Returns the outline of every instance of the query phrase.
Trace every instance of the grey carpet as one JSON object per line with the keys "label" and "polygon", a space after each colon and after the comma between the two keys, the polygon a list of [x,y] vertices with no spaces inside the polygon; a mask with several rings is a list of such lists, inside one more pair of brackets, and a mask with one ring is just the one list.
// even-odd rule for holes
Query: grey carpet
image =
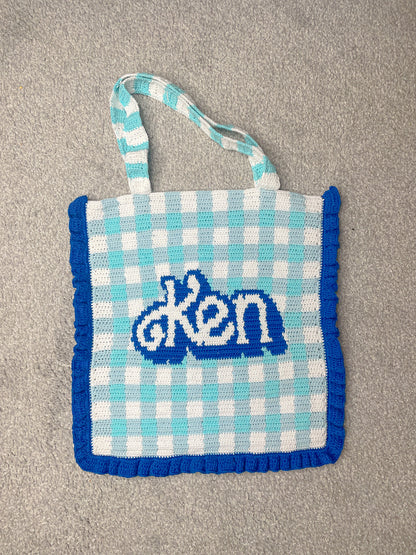
{"label": "grey carpet", "polygon": [[[415,49],[416,9],[413,1],[352,1],[193,0],[91,1],[2,0],[0,9],[2,57],[1,122],[1,364],[1,553],[349,553],[415,553],[415,306],[414,302],[415,162]],[[337,185],[342,195],[338,322],[347,375],[346,443],[337,465],[276,474],[183,475],[166,478],[125,479],[84,473],[74,462],[71,431],[71,362],[73,343],[73,318],[67,204],[84,193],[95,200],[127,193],[127,180],[110,122],[108,101],[113,84],[122,74],[139,71],[160,74],[186,90],[206,113],[221,123],[232,123],[252,133],[278,168],[284,190],[320,195],[331,185]],[[154,100],[140,99],[152,146],[151,173],[156,190],[249,187],[250,167],[242,156],[222,150],[183,118]]]}

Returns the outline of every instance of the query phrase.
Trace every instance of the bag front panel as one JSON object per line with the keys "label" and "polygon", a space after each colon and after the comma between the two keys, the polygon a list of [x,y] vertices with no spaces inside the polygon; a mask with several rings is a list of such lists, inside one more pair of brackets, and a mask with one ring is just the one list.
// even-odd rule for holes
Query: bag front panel
{"label": "bag front panel", "polygon": [[327,439],[327,373],[320,315],[320,286],[322,247],[322,198],[265,189],[153,193],[149,195],[130,195],[87,203],[87,229],[92,298],[93,340],[89,382],[91,410],[92,454],[126,458],[238,453],[283,453],[324,447]]}

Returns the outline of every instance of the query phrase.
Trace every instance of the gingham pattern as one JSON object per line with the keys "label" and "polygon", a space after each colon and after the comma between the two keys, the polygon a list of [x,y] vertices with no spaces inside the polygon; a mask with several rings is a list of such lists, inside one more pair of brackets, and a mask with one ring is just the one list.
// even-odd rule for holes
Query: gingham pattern
{"label": "gingham pattern", "polygon": [[[319,287],[321,262],[322,198],[260,188],[246,190],[153,193],[149,195],[130,195],[87,203],[87,220],[92,288],[93,342],[90,382],[93,454],[121,457],[191,455],[205,454],[287,452],[325,446],[327,430],[326,411],[327,387],[324,348],[320,324]],[[160,276],[173,275],[180,280],[189,269],[199,269],[208,279],[212,288],[228,295],[239,289],[260,289],[271,295],[282,315],[288,349],[283,355],[273,356],[266,349],[263,357],[198,361],[189,353],[180,365],[155,365],[136,352],[130,339],[133,322],[141,311],[162,296]]]}
{"label": "gingham pattern", "polygon": [[[142,124],[139,107],[132,94],[136,93],[155,98],[184,116],[194,123],[207,135],[225,149],[237,151],[247,155],[252,169],[255,186],[270,189],[279,189],[280,184],[275,168],[254,139],[244,131],[230,125],[218,124],[199,110],[191,98],[183,91],[175,85],[156,76],[141,73],[133,75],[126,75],[120,78],[114,87],[110,101],[111,117],[118,144],[124,160],[131,193],[149,193],[151,189],[148,167],[148,157],[149,143],[146,131]],[[239,139],[233,139],[223,133],[223,129],[239,137]]]}

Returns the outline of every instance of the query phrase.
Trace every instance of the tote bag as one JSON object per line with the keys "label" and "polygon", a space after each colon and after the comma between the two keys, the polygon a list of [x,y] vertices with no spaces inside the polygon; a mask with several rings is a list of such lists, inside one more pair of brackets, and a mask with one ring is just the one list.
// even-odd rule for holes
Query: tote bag
{"label": "tote bag", "polygon": [[[236,127],[218,124],[203,114],[180,88],[160,78],[146,74],[125,75],[115,84],[110,101],[112,123],[126,167],[130,193],[96,202],[80,196],[69,205],[76,339],[72,368],[73,441],[77,463],[87,471],[125,476],[163,476],[185,472],[219,473],[287,470],[336,462],[342,449],[344,437],[344,368],[336,324],[339,192],[332,186],[320,197],[282,191],[275,168],[254,139]],[[206,190],[171,192],[152,192],[148,163],[149,142],[134,94],[150,96],[187,117],[222,148],[236,151],[251,164],[253,182],[237,190]]]}

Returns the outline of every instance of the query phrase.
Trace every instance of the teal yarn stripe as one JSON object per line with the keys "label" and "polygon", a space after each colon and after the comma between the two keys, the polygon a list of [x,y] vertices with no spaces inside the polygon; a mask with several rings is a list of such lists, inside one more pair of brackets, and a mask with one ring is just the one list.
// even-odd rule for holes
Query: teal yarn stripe
{"label": "teal yarn stripe", "polygon": [[148,165],[147,163],[138,163],[134,164],[126,163],[126,169],[128,177],[131,178],[144,177],[149,178]]}

